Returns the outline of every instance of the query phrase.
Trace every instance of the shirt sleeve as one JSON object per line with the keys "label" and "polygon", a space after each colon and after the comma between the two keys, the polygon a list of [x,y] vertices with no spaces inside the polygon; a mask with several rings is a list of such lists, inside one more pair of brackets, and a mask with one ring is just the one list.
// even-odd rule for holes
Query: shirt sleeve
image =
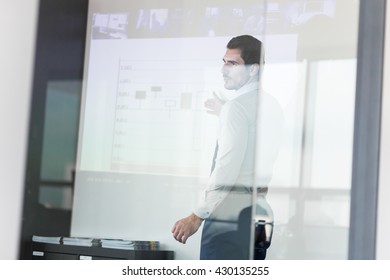
{"label": "shirt sleeve", "polygon": [[225,104],[221,111],[220,118],[218,142],[218,153],[216,158],[215,167],[208,181],[203,198],[194,213],[202,219],[208,218],[213,211],[226,197],[231,189],[235,184],[240,173],[241,166],[246,153],[248,136],[248,119],[245,108],[238,103],[233,101]]}

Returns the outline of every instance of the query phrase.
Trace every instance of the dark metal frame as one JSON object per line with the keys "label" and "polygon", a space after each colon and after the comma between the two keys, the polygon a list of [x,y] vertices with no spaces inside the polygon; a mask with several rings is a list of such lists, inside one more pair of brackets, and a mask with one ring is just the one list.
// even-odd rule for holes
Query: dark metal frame
{"label": "dark metal frame", "polygon": [[[40,0],[35,53],[34,70],[30,116],[28,147],[26,162],[26,171],[23,210],[20,239],[19,259],[32,259],[31,235],[62,236],[70,235],[70,227],[71,211],[67,210],[46,208],[39,204],[39,186],[54,183],[41,180],[41,171],[43,140],[47,86],[48,82],[55,80],[82,80],[88,0]],[[57,185],[68,186],[73,182],[54,182]]]}
{"label": "dark metal frame", "polygon": [[354,132],[353,163],[351,195],[350,227],[349,232],[349,259],[375,259],[377,216],[378,183],[380,144],[381,105],[382,93],[384,42],[386,0],[360,0],[358,52],[356,94]]}

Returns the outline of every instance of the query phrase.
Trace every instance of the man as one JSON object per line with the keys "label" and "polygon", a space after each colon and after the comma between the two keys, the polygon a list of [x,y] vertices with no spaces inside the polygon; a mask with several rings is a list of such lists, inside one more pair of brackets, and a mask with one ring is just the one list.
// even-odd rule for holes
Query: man
{"label": "man", "polygon": [[[260,162],[255,161],[258,154],[257,128],[259,124],[257,111],[264,108],[267,113],[272,112],[266,118],[276,118],[280,124],[282,112],[278,103],[270,96],[264,94],[259,100],[261,70],[263,65],[263,55],[262,42],[247,34],[233,38],[228,42],[226,52],[223,58],[224,63],[221,71],[223,76],[225,88],[232,91],[228,101],[224,102],[217,98],[207,101],[205,105],[209,112],[219,115],[218,139],[214,166],[205,191],[205,197],[191,215],[176,222],[172,229],[173,236],[178,241],[185,244],[188,238],[198,230],[204,220],[201,245],[201,259],[247,259],[251,256],[249,249],[252,214],[261,215],[263,221],[270,222],[272,218],[272,212],[265,198],[272,168],[276,153],[274,148],[266,147],[269,151]],[[266,175],[255,178],[255,164],[259,167],[265,167],[261,173]],[[252,210],[253,201],[257,203],[256,210]],[[256,193],[257,198],[253,200],[253,193]],[[258,102],[262,104],[262,108],[258,107]],[[273,139],[276,143],[279,139]],[[265,253],[261,258],[265,258]]]}

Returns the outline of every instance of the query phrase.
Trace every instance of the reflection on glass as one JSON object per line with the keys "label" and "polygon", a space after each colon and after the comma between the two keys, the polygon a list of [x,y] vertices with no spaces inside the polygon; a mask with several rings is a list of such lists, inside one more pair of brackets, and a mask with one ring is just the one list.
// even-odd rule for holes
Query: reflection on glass
{"label": "reflection on glass", "polygon": [[71,186],[58,186],[42,185],[39,189],[39,203],[46,208],[51,209],[60,209],[71,210],[72,208],[73,190]]}
{"label": "reflection on glass", "polygon": [[[89,15],[89,31],[78,155],[71,235],[104,238],[121,238],[135,240],[159,240],[162,249],[175,251],[175,259],[198,259],[201,254],[200,244],[207,243],[201,234],[218,242],[230,241],[242,227],[245,234],[238,234],[245,244],[244,258],[258,258],[253,246],[269,246],[267,258],[291,259],[298,258],[344,258],[348,226],[353,110],[357,8],[356,1],[280,1],[257,3],[250,1],[226,1],[214,3],[174,1],[165,6],[155,1],[133,3],[118,1],[114,4],[99,0],[91,0]],[[265,51],[265,69],[254,63],[247,64],[241,53],[226,52],[226,44],[231,38],[243,34],[252,35],[263,42]],[[223,233],[211,223],[195,224],[200,229],[188,239],[195,229],[180,231],[180,226],[171,232],[173,225],[192,212],[224,225]],[[204,200],[202,188],[212,182],[213,186],[206,191],[206,198],[214,201],[214,205],[197,203]],[[336,249],[313,244],[319,239],[339,244]],[[217,139],[218,145],[215,171],[209,174]],[[218,117],[208,113],[216,103],[223,105]],[[230,160],[235,150],[242,151],[236,160]],[[240,258],[235,255],[219,251],[226,258]],[[229,180],[219,181],[218,176],[224,172]],[[221,168],[232,163],[237,164],[229,169]],[[225,61],[221,71],[221,57]]]}
{"label": "reflection on glass", "polygon": [[71,80],[57,80],[48,82],[45,107],[45,117],[40,181],[39,196],[39,203],[47,208],[53,208],[70,210],[72,206],[73,185],[76,157],[77,137],[77,133],[79,117],[81,86],[81,81]]}
{"label": "reflection on glass", "polygon": [[47,93],[46,102],[42,158],[41,180],[66,181],[72,181],[76,158],[77,132],[79,117],[81,81],[69,80],[64,81],[59,80],[57,81],[50,81],[47,86]]}
{"label": "reflection on glass", "polygon": [[[164,7],[155,3],[131,3],[131,8],[124,8],[130,3],[123,1],[123,11],[127,11],[127,26],[122,32],[129,32],[118,41],[117,31],[107,27],[112,17],[117,18],[123,13],[111,14],[103,1],[95,1],[90,10],[90,32],[85,89],[83,96],[82,117],[72,225],[72,236],[95,236],[109,238],[144,239],[161,241],[162,248],[175,251],[175,257],[179,259],[199,259],[201,233],[194,236],[183,246],[172,237],[171,228],[175,221],[189,214],[197,205],[202,187],[207,185],[217,133],[218,117],[206,114],[203,102],[215,95],[224,96],[223,78],[220,72],[222,57],[231,34],[236,35],[244,32],[244,19],[255,11],[260,16],[264,11],[262,5],[242,3],[210,5],[198,2],[189,4],[178,1],[174,6]],[[251,149],[254,150],[256,98],[251,97]],[[245,159],[247,172],[245,180],[253,180],[253,153]],[[241,201],[245,201],[245,206],[250,206],[252,202],[251,191],[243,189]],[[250,222],[252,213],[250,211],[243,216]],[[226,153],[226,143],[222,143],[221,151]],[[237,208],[235,216],[240,212],[239,206],[232,206]],[[257,93],[258,86],[249,90]],[[249,188],[254,183],[245,181]],[[245,242],[249,242],[250,238],[248,233]],[[237,225],[237,217],[233,221]]]}
{"label": "reflection on glass", "polygon": [[[265,88],[277,96],[283,105],[286,118],[285,129],[281,149],[276,163],[268,197],[274,211],[275,219],[273,242],[268,255],[269,259],[346,259],[348,251],[348,237],[351,175],[356,63],[357,29],[358,17],[358,1],[318,1],[310,3],[302,1],[302,7],[294,6],[297,18],[306,18],[296,30],[295,36],[289,38],[291,46],[295,46],[295,61],[283,58],[277,63],[270,63],[266,69]],[[303,16],[298,16],[298,11],[304,11],[313,11]],[[274,34],[269,34],[269,42],[276,39]],[[287,84],[279,85],[285,76]]]}
{"label": "reflection on glass", "polygon": [[[250,259],[253,249],[250,244],[252,225],[252,214],[256,215],[257,223],[255,227],[257,233],[255,242],[257,246],[255,257],[259,259],[265,259],[267,249],[271,241],[273,217],[271,208],[265,198],[274,160],[277,153],[278,145],[270,143],[262,155],[266,162],[263,166],[271,171],[254,184],[254,176],[257,130],[257,106],[259,102],[266,109],[268,119],[261,123],[262,127],[268,125],[266,121],[271,118],[273,126],[268,132],[268,137],[274,136],[280,129],[283,115],[279,104],[273,97],[261,92],[260,83],[263,66],[263,50],[262,43],[253,36],[243,35],[232,38],[227,44],[221,71],[224,82],[224,86],[228,91],[224,99],[215,95],[214,99],[206,101],[206,106],[210,113],[219,115],[219,124],[217,128],[217,144],[214,156],[215,161],[212,167],[210,178],[205,189],[205,195],[198,206],[191,215],[175,223],[173,230],[174,238],[180,242],[185,243],[188,237],[195,233],[204,219],[201,243],[200,259]],[[255,196],[255,210],[252,211],[252,196]]]}

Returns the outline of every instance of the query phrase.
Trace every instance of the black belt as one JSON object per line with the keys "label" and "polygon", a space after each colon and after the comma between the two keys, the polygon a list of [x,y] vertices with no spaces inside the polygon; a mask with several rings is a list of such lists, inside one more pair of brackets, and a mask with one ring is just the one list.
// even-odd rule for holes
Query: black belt
{"label": "black belt", "polygon": [[254,189],[257,191],[257,194],[264,194],[264,195],[268,193],[268,186],[251,187],[241,186],[234,186],[231,191],[236,192],[242,192],[253,193]]}

